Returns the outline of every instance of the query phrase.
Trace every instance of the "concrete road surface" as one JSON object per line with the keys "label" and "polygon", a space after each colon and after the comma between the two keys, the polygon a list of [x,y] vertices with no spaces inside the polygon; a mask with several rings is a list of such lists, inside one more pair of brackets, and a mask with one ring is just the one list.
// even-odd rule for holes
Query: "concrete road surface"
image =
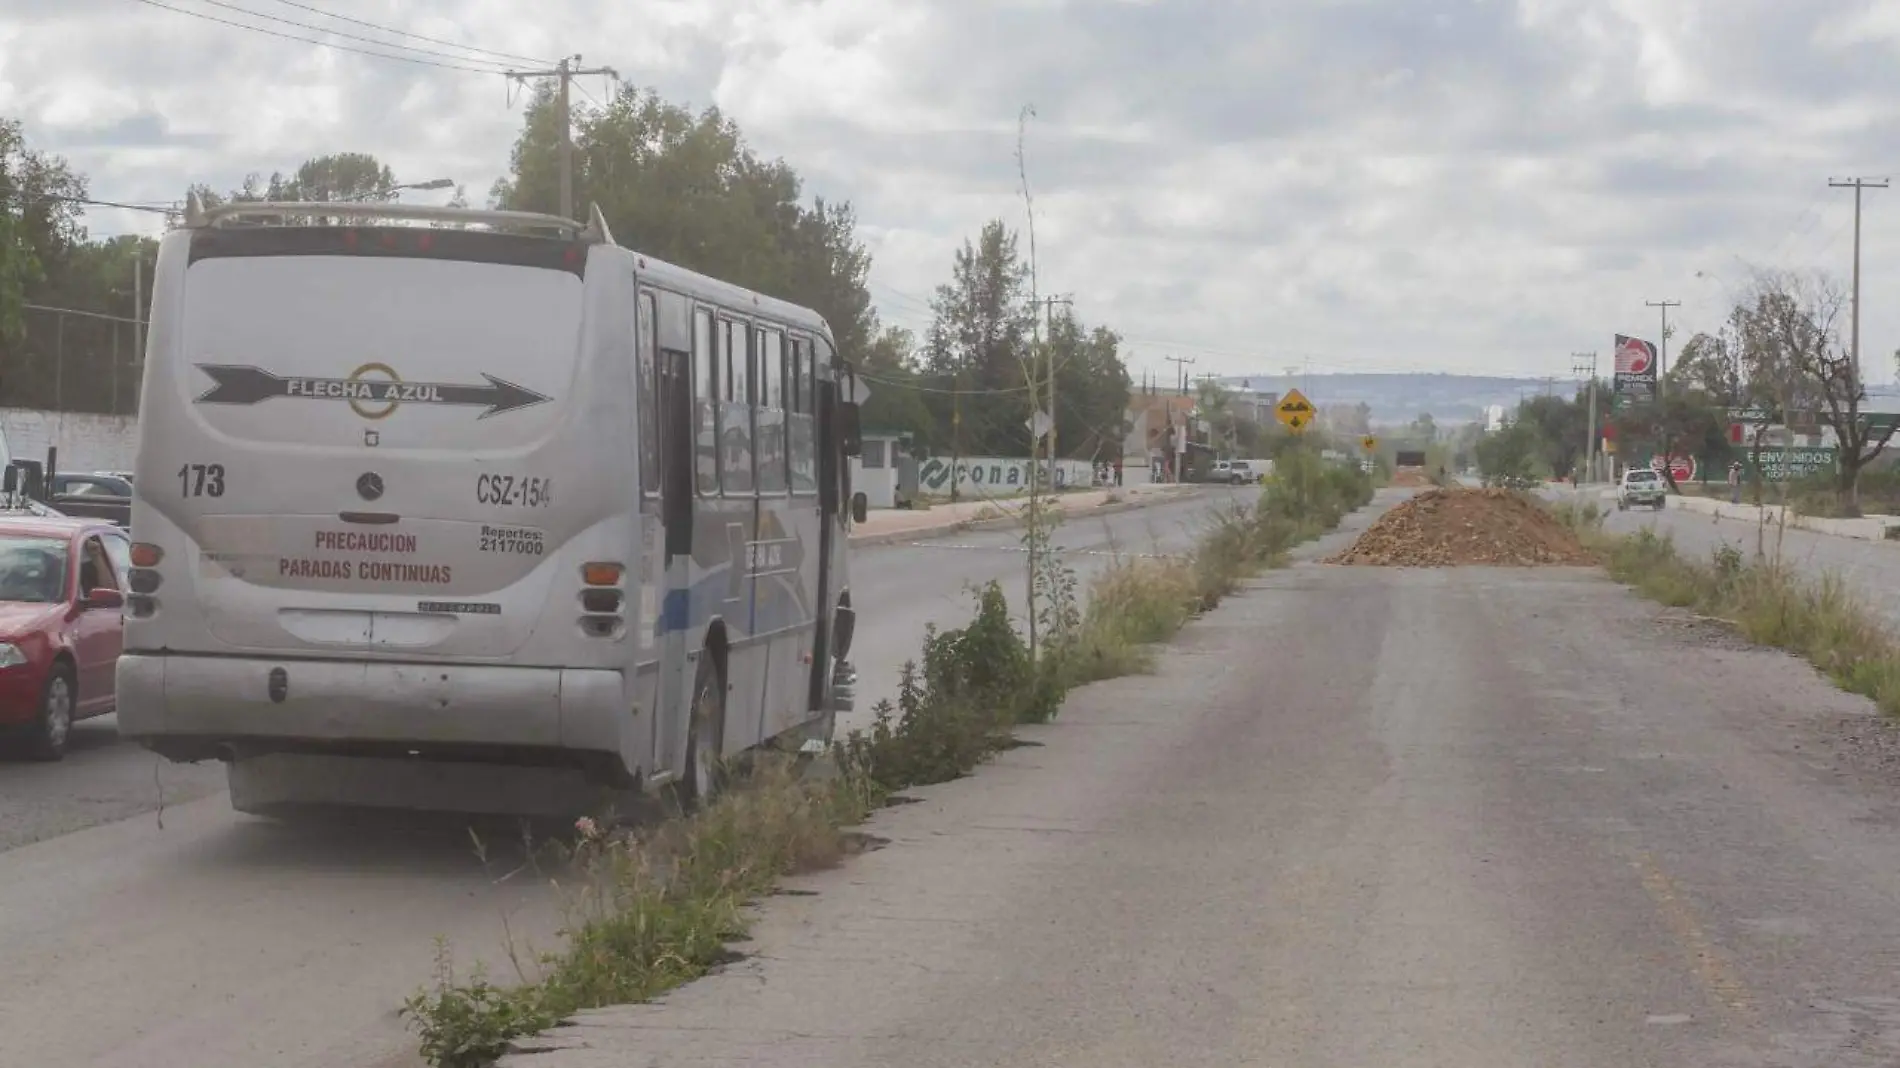
{"label": "concrete road surface", "polygon": [[[415,1065],[414,1040],[393,1010],[431,976],[439,936],[455,948],[463,975],[476,959],[508,979],[507,946],[547,946],[564,904],[503,827],[485,831],[486,857],[478,856],[467,829],[451,822],[366,823],[317,829],[283,827],[230,812],[219,766],[174,766],[117,741],[110,718],[81,725],[69,760],[57,765],[0,765],[0,1068],[377,1068]],[[894,690],[899,663],[919,650],[926,623],[959,626],[972,614],[963,583],[1022,573],[1013,532],[965,533],[942,541],[871,548],[856,555],[855,588],[863,624],[857,655],[871,697]],[[1102,565],[1110,548],[1180,550],[1207,509],[1251,494],[1210,489],[1184,501],[1071,523],[1056,538],[1083,573]]]}
{"label": "concrete road surface", "polygon": [[885,810],[870,827],[890,844],[766,903],[746,960],[651,1005],[589,1013],[507,1068],[1004,1066],[1350,1068],[1890,1068],[1900,1063],[1900,757],[1893,732],[1798,662],[1669,615],[1587,570],[1397,570],[1303,566],[1272,574],[1186,633],[1156,677],[1123,679],[1078,691],[1056,721],[970,779],[917,792],[923,802]]}

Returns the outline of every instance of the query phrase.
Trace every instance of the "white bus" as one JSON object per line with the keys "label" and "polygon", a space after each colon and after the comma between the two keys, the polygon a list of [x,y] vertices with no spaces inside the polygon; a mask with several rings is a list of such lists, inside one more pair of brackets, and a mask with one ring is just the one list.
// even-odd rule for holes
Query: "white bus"
{"label": "white bus", "polygon": [[120,733],[175,761],[225,760],[235,808],[263,813],[308,803],[559,813],[612,794],[667,785],[701,800],[717,787],[723,759],[762,745],[822,751],[853,687],[846,533],[865,502],[849,490],[846,457],[859,451],[855,382],[818,314],[617,247],[596,208],[588,224],[524,213],[370,205],[240,203],[207,209],[195,203],[160,246],[142,388],[125,648],[118,675]]}

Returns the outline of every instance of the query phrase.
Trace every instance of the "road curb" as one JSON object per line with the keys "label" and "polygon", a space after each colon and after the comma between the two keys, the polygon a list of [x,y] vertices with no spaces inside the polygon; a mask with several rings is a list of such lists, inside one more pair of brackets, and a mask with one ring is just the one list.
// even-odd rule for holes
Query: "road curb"
{"label": "road curb", "polygon": [[[968,531],[986,531],[1019,528],[1023,525],[1017,514],[992,519],[968,520],[947,526],[850,538],[848,544],[853,548],[871,547],[930,540]],[[1063,511],[1064,518],[1092,518],[1148,508],[1170,501],[1180,500],[1194,495],[1190,492],[1143,494],[1143,499],[1122,501],[1078,512]]]}

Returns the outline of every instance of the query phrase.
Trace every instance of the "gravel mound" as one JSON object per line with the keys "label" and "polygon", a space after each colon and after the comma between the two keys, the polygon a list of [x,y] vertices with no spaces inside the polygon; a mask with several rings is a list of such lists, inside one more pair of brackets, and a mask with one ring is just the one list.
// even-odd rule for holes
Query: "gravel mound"
{"label": "gravel mound", "polygon": [[1373,523],[1349,548],[1326,562],[1347,565],[1417,567],[1456,566],[1578,566],[1598,563],[1573,534],[1536,502],[1520,493],[1500,489],[1433,488],[1397,506]]}

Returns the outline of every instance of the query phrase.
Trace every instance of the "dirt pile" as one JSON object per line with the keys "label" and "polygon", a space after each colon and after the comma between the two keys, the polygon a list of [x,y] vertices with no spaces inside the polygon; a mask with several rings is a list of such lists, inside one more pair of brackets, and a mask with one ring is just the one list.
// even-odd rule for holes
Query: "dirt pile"
{"label": "dirt pile", "polygon": [[1537,503],[1519,493],[1498,489],[1434,489],[1427,491],[1393,508],[1366,530],[1350,548],[1326,561],[1333,564],[1414,567],[1474,565],[1487,566],[1549,566],[1588,565],[1598,562],[1567,529]]}
{"label": "dirt pile", "polygon": [[1407,467],[1396,469],[1389,483],[1392,487],[1409,488],[1421,488],[1431,486],[1432,482],[1425,470],[1420,468]]}

